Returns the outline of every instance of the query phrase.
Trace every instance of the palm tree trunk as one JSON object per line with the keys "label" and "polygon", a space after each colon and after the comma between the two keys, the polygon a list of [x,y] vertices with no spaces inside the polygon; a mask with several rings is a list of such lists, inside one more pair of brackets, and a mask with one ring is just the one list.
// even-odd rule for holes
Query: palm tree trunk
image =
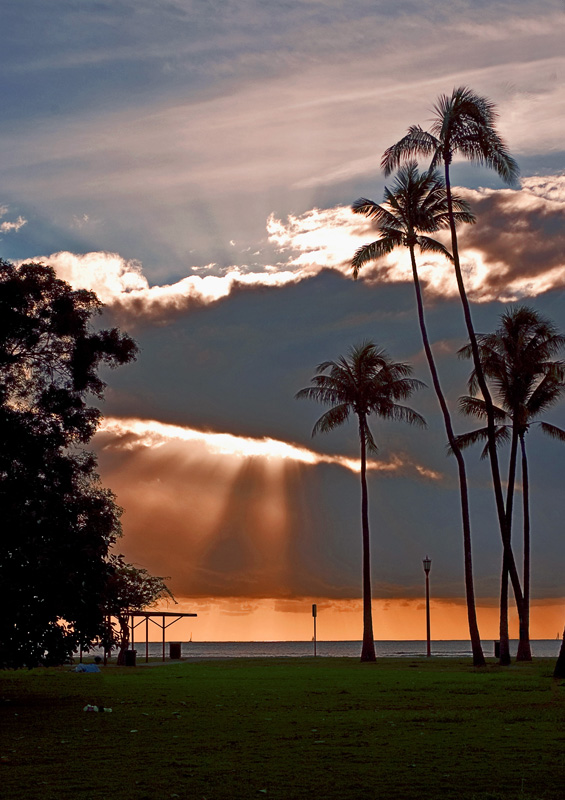
{"label": "palm tree trunk", "polygon": [[[499,659],[500,666],[508,666],[512,662],[509,648],[509,625],[508,618],[509,604],[508,600],[509,578],[509,569],[505,551],[503,551],[500,591],[499,632],[501,643]],[[506,519],[508,534],[511,537],[514,492],[516,471],[518,435],[513,426],[509,468],[509,472],[506,505]],[[508,645],[502,646],[503,641]],[[500,632],[505,632],[501,636]]]}
{"label": "palm tree trunk", "polygon": [[[488,447],[496,506],[504,553],[504,559],[508,567],[517,605],[518,613],[521,620],[523,612],[523,599],[520,581],[511,547],[509,533],[506,522],[506,517],[496,445],[495,424],[492,399],[487,385],[482,367],[476,336],[459,260],[457,238],[453,209],[449,170],[450,157],[448,153],[444,158],[446,191],[454,268],[473,357],[473,361],[479,387],[484,398],[487,415]],[[508,631],[500,629],[500,636],[501,658],[504,651],[509,651]]]}
{"label": "palm tree trunk", "polygon": [[530,572],[531,566],[530,543],[529,484],[529,478],[524,433],[520,437],[522,460],[521,464],[522,468],[523,523],[523,610],[520,620],[519,642],[517,656],[517,661],[532,661],[529,630],[530,606]]}
{"label": "palm tree trunk", "polygon": [[410,251],[419,322],[422,340],[434,388],[442,413],[449,443],[456,460],[458,469],[461,509],[464,543],[464,567],[467,613],[473,657],[473,666],[478,667],[485,666],[486,662],[483,653],[477,619],[476,612],[472,560],[471,532],[468,490],[465,464],[463,456],[455,438],[449,410],[441,386],[427,332],[421,288],[417,268],[414,249],[411,245]]}
{"label": "palm tree trunk", "polygon": [[359,414],[359,430],[361,454],[362,534],[362,555],[363,561],[362,565],[363,577],[363,639],[361,657],[361,662],[376,662],[372,618],[372,600],[370,554],[370,540],[368,506],[368,495],[366,475],[366,421],[363,414]]}

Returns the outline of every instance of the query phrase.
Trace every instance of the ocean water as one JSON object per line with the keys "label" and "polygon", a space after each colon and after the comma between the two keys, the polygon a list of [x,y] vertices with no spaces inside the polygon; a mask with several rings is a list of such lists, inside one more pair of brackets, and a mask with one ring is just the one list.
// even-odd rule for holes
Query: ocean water
{"label": "ocean water", "polygon": [[[306,657],[314,655],[314,643],[309,641],[263,641],[259,642],[181,642],[181,658],[215,659],[282,657]],[[375,641],[376,657],[422,657],[426,655],[426,641]],[[316,645],[316,655],[322,657],[348,657],[359,658],[361,650],[361,641],[318,641]],[[466,658],[472,655],[470,640],[450,640],[448,641],[433,641],[431,646],[432,656]],[[561,640],[532,640],[531,644],[534,657],[558,657]],[[150,658],[161,658],[163,654],[163,642],[148,642],[148,654]],[[144,641],[134,643],[138,662],[144,662],[146,651],[146,645]],[[485,657],[494,656],[494,643],[491,639],[482,642]],[[518,644],[517,640],[511,640],[511,654],[515,656]],[[170,642],[165,642],[165,658],[169,661],[170,649]],[[88,659],[100,653],[94,649],[88,655]]]}

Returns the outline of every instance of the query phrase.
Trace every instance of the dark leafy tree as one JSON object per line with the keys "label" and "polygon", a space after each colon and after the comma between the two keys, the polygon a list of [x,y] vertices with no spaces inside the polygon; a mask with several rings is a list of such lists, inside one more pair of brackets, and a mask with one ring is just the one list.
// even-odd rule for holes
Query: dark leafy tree
{"label": "dark leafy tree", "polygon": [[363,640],[361,662],[374,662],[376,658],[373,633],[368,498],[367,477],[367,451],[377,452],[377,447],[367,420],[371,414],[384,419],[399,420],[422,426],[426,425],[423,417],[412,409],[396,402],[409,398],[415,391],[425,385],[410,376],[413,370],[409,364],[393,362],[384,351],[371,342],[365,342],[351,348],[348,357],[341,356],[337,361],[327,361],[320,364],[310,386],[299,391],[295,397],[312,399],[331,407],[315,424],[312,435],[329,432],[345,423],[353,413],[357,416],[360,447],[361,510],[362,532]]}
{"label": "dark leafy tree", "polygon": [[[419,126],[411,126],[406,136],[386,150],[383,156],[382,165],[387,175],[404,162],[419,156],[431,158],[430,169],[443,164],[444,170],[454,269],[478,383],[484,399],[487,414],[488,445],[498,521],[503,545],[505,564],[510,573],[521,625],[523,625],[523,596],[506,522],[505,506],[496,445],[496,426],[493,404],[481,366],[478,347],[471,312],[460,262],[450,176],[450,167],[455,156],[459,155],[474,163],[494,169],[504,181],[511,182],[517,178],[518,167],[495,128],[497,114],[493,103],[466,87],[454,88],[451,96],[441,95],[433,108],[434,115],[430,131],[425,131]],[[500,643],[500,664],[510,664],[508,624],[501,618]]]}
{"label": "dark leafy tree", "polygon": [[125,562],[124,558],[121,554],[110,556],[110,570],[107,583],[102,596],[102,604],[106,614],[117,619],[118,623],[118,630],[112,637],[119,647],[117,662],[119,666],[125,663],[125,654],[130,644],[130,634],[129,619],[132,612],[143,610],[155,605],[161,598],[168,598],[175,602],[174,597],[165,582],[166,578],[151,575],[147,570]]}
{"label": "dark leafy tree", "polygon": [[[555,325],[532,308],[521,306],[501,314],[501,323],[494,333],[477,335],[482,366],[495,401],[496,439],[499,444],[510,441],[510,452],[506,510],[508,530],[512,530],[513,503],[519,447],[521,456],[523,537],[523,622],[518,649],[517,660],[531,660],[529,633],[530,584],[531,569],[530,558],[530,506],[529,473],[526,446],[526,435],[534,424],[552,438],[565,442],[565,431],[551,423],[535,420],[538,416],[556,404],[565,392],[565,362],[555,359],[556,355],[565,348],[565,336],[559,333]],[[485,401],[476,395],[478,388],[476,372],[472,372],[468,388],[473,394],[460,399],[460,408],[466,414],[484,421],[486,417]],[[459,447],[466,447],[480,441],[486,444],[481,456],[488,457],[488,429],[484,427],[458,437]],[[508,596],[508,570],[502,575],[501,596],[501,614],[507,613]],[[471,358],[470,345],[459,351],[462,356]]]}
{"label": "dark leafy tree", "polygon": [[94,293],[74,290],[56,277],[52,269],[36,263],[18,267],[0,260],[0,517],[3,533],[0,543],[1,664],[8,667],[60,661],[79,644],[87,644],[99,633],[102,620],[99,599],[108,575],[107,552],[120,533],[120,511],[111,492],[100,486],[94,456],[82,449],[96,430],[101,413],[87,402],[89,395],[101,398],[105,387],[98,373],[100,365],[116,366],[134,359],[137,347],[130,337],[116,330],[94,330],[90,320],[102,308]]}
{"label": "dark leafy tree", "polygon": [[[474,666],[484,666],[485,662],[481,644],[476,613],[472,562],[471,532],[468,489],[464,458],[457,444],[448,404],[442,389],[426,326],[423,298],[416,260],[415,249],[423,253],[433,252],[441,254],[451,261],[451,255],[443,244],[428,235],[448,226],[447,201],[444,183],[439,173],[433,170],[419,174],[416,162],[410,162],[399,169],[391,189],[385,188],[384,204],[378,204],[364,198],[358,200],[352,205],[353,212],[365,215],[377,223],[379,239],[358,249],[352,261],[355,279],[364,265],[389,253],[398,247],[407,247],[410,253],[419,324],[424,348],[437,398],[440,406],[449,443],[457,461],[460,493],[464,547],[465,580],[467,611]],[[455,195],[452,199],[456,222],[473,223],[474,219],[467,204]]]}

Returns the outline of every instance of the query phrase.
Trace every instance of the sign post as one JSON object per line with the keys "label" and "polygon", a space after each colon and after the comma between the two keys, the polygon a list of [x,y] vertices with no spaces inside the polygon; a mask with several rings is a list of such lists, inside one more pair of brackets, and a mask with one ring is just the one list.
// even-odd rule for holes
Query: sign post
{"label": "sign post", "polygon": [[312,612],[314,631],[313,641],[314,645],[314,657],[316,657],[317,653],[316,627],[317,611],[317,605],[312,603]]}
{"label": "sign post", "polygon": [[423,565],[425,573],[426,603],[426,625],[427,647],[427,657],[431,657],[431,644],[430,621],[430,603],[429,580],[429,575],[431,567],[431,559],[427,556],[423,561]]}

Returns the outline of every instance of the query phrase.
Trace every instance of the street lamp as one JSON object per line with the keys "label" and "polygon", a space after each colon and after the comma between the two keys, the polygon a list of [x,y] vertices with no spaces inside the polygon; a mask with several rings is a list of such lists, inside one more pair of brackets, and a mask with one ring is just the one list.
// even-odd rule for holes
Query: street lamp
{"label": "street lamp", "polygon": [[431,648],[430,625],[430,607],[429,584],[429,575],[431,567],[431,559],[427,556],[423,561],[423,566],[426,578],[426,621],[427,643],[427,657],[431,657]]}

